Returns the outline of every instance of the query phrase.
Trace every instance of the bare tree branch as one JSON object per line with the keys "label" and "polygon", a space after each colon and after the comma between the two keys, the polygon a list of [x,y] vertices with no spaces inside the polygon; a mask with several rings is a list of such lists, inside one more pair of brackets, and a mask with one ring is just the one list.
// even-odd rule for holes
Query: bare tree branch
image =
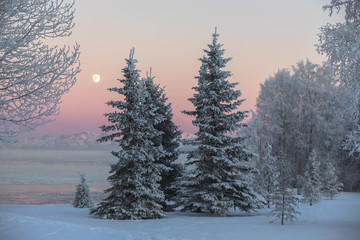
{"label": "bare tree branch", "polygon": [[66,3],[62,0],[0,0],[0,141],[15,141],[24,132],[34,129],[53,120],[58,113],[62,95],[69,91],[76,81],[76,76],[80,71],[79,54],[80,47],[76,42],[73,47],[65,46],[61,48],[57,46],[49,46],[43,42],[45,38],[67,37],[71,35],[74,25],[73,21],[75,8],[73,3]]}

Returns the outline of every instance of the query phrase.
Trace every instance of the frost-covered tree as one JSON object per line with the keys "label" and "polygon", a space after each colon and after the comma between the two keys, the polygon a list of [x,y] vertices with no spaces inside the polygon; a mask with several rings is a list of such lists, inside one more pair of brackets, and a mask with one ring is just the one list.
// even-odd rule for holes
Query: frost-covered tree
{"label": "frost-covered tree", "polygon": [[345,22],[339,22],[335,24],[328,24],[322,27],[319,36],[318,52],[322,54],[326,54],[330,63],[338,77],[340,84],[343,85],[349,99],[347,103],[346,114],[353,117],[354,123],[353,131],[349,134],[344,145],[345,149],[350,152],[350,156],[355,152],[360,153],[359,150],[360,135],[358,133],[358,129],[360,129],[360,0],[331,0],[330,4],[323,7],[324,10],[328,10],[331,17],[335,11],[337,14],[341,9],[345,11],[344,18]]}
{"label": "frost-covered tree", "polygon": [[337,176],[336,173],[335,168],[331,162],[327,162],[326,165],[325,171],[323,175],[322,184],[322,191],[326,197],[330,197],[330,199],[333,199],[335,195],[336,195],[342,190],[343,184],[339,181]]}
{"label": "frost-covered tree", "polygon": [[268,208],[270,208],[270,205],[273,194],[275,187],[277,175],[275,164],[276,160],[276,157],[272,156],[272,147],[271,145],[267,143],[265,147],[265,155],[260,159],[258,164],[258,168],[260,172],[258,179],[258,184],[260,188],[260,189],[259,193],[264,197],[267,203]]}
{"label": "frost-covered tree", "polygon": [[359,157],[360,151],[360,125],[357,125],[347,136],[347,137],[343,144],[343,149],[349,153],[350,157]]}
{"label": "frost-covered tree", "polygon": [[178,130],[178,126],[175,125],[173,121],[173,116],[171,103],[167,103],[168,99],[165,94],[164,88],[162,88],[157,84],[154,83],[154,77],[151,76],[151,68],[150,70],[150,75],[142,81],[143,84],[149,94],[149,102],[153,103],[157,109],[154,114],[163,117],[163,120],[154,126],[156,130],[160,131],[162,134],[157,136],[152,140],[155,146],[162,147],[166,154],[158,159],[158,163],[165,165],[167,168],[162,171],[161,174],[160,189],[164,192],[166,201],[162,203],[165,210],[171,210],[171,206],[168,204],[176,194],[176,180],[182,175],[183,169],[182,165],[175,162],[180,154],[177,150],[180,144],[181,131]]}
{"label": "frost-covered tree", "polygon": [[330,67],[326,64],[314,64],[308,60],[298,62],[291,70],[281,69],[263,83],[257,100],[257,109],[250,124],[251,131],[256,137],[249,138],[256,154],[260,156],[264,156],[264,150],[262,146],[267,142],[273,146],[272,151],[274,155],[286,155],[291,164],[291,172],[294,180],[293,187],[298,187],[300,183],[297,179],[298,176],[303,176],[306,170],[306,164],[313,149],[317,149],[321,161],[325,161],[328,159],[339,159],[339,149],[346,133],[349,120],[342,114],[344,107],[344,99],[348,99],[342,93],[341,87],[337,85]]}
{"label": "frost-covered tree", "polygon": [[315,150],[313,150],[310,154],[309,160],[308,161],[306,165],[306,171],[304,175],[304,184],[303,197],[303,201],[309,203],[310,205],[311,206],[321,200],[321,187],[320,168],[320,164],[318,160],[317,155]]}
{"label": "frost-covered tree", "polygon": [[79,173],[80,178],[81,178],[80,182],[76,187],[76,189],[75,198],[73,202],[73,206],[76,208],[90,208],[94,206],[94,203],[91,192],[90,191],[89,186],[86,179],[86,174],[82,173]]}
{"label": "frost-covered tree", "polygon": [[10,142],[17,141],[23,132],[36,129],[36,128],[53,120],[58,113],[62,95],[69,91],[76,81],[76,75],[80,72],[79,63],[79,45],[75,43],[74,47],[63,47],[51,46],[45,43],[44,39],[66,37],[71,35],[74,25],[73,21],[74,13],[74,2],[70,3],[56,0],[0,0],[0,141]]}
{"label": "frost-covered tree", "polygon": [[353,97],[351,106],[352,110],[359,114],[360,84],[360,2],[357,0],[331,0],[330,4],[323,7],[324,10],[329,10],[329,14],[331,17],[334,11],[338,13],[341,9],[345,10],[345,22],[341,23],[339,22],[335,24],[328,24],[322,27],[319,36],[319,42],[318,49],[319,53],[327,55],[329,63],[331,64],[338,76],[341,83],[348,87],[349,92]]}
{"label": "frost-covered tree", "polygon": [[117,151],[112,151],[112,155],[118,159],[117,163],[112,165],[108,181],[113,186],[104,191],[109,195],[98,206],[92,209],[90,213],[108,219],[151,219],[165,217],[161,204],[164,200],[164,193],[160,189],[161,174],[165,167],[163,164],[158,163],[160,158],[165,156],[166,154],[162,147],[154,144],[153,139],[163,134],[154,127],[164,120],[163,116],[156,114],[158,107],[150,101],[150,96],[144,84],[140,84],[139,70],[135,69],[137,60],[133,58],[134,50],[130,50],[130,57],[126,60],[127,66],[122,69],[124,78],[119,80],[123,85],[121,88],[117,87],[109,88],[109,91],[121,94],[124,100],[112,100],[106,103],[111,107],[116,108],[115,112],[105,114],[109,121],[110,125],[100,127],[102,131],[108,134],[98,140],[99,142],[113,141],[117,143],[119,147]]}
{"label": "frost-covered tree", "polygon": [[197,79],[199,85],[193,88],[196,92],[190,100],[196,109],[192,111],[184,111],[185,114],[196,117],[192,124],[198,128],[195,138],[185,143],[194,146],[194,150],[189,152],[187,164],[190,169],[181,183],[180,201],[186,210],[224,215],[231,208],[237,208],[244,211],[250,211],[263,205],[263,199],[252,189],[250,177],[255,170],[249,164],[251,155],[244,145],[244,137],[234,137],[229,134],[245,126],[242,122],[246,116],[247,112],[237,110],[243,101],[239,99],[241,95],[240,91],[235,89],[236,83],[230,83],[228,79],[232,73],[223,69],[231,58],[223,58],[224,51],[218,41],[219,34],[215,31],[212,37],[212,43],[208,45],[209,49],[204,51],[207,55],[200,59],[202,64]]}
{"label": "frost-covered tree", "polygon": [[270,212],[269,212],[268,216],[272,216],[276,218],[270,222],[275,222],[279,218],[282,226],[286,222],[290,221],[291,223],[295,219],[297,215],[301,213],[295,210],[298,206],[299,199],[293,194],[293,190],[291,186],[291,179],[290,170],[291,172],[290,162],[285,157],[281,156],[276,159],[276,172],[277,170],[275,185],[275,189],[273,195],[272,201],[274,205],[274,209]]}
{"label": "frost-covered tree", "polygon": [[298,82],[293,80],[290,71],[285,69],[281,69],[264,81],[264,84],[260,85],[261,89],[256,103],[257,111],[256,118],[259,137],[272,145],[275,155],[285,155],[289,150],[291,146],[294,146],[294,137],[296,134],[294,124],[299,116],[299,112],[297,111],[298,95],[297,89],[299,89]]}

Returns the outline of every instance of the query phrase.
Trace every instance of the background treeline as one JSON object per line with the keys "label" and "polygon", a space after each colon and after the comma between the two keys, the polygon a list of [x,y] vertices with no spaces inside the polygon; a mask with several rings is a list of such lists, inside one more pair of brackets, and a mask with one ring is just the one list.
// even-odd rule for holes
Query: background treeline
{"label": "background treeline", "polygon": [[249,137],[248,145],[257,157],[257,166],[260,167],[262,160],[266,154],[266,144],[270,144],[272,148],[271,154],[275,156],[285,156],[291,163],[292,186],[301,189],[303,177],[312,151],[316,151],[320,166],[320,173],[325,173],[328,162],[336,167],[339,178],[344,185],[344,190],[351,191],[360,189],[359,175],[360,165],[357,160],[357,156],[344,149],[344,144],[350,133],[356,129],[357,125],[352,116],[344,111],[351,103],[352,97],[346,94],[346,88],[338,83],[330,66],[326,63],[321,65],[312,63],[308,60],[299,62],[290,69],[280,69],[263,83],[257,100],[256,109],[249,124],[249,128],[245,130]]}

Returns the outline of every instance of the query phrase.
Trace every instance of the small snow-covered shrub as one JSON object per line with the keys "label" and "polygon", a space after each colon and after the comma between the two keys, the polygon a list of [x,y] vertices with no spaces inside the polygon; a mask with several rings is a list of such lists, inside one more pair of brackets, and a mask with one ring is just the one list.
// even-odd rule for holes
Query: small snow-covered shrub
{"label": "small snow-covered shrub", "polygon": [[90,208],[94,206],[94,202],[86,179],[86,174],[79,173],[79,175],[81,179],[80,183],[77,185],[76,190],[75,198],[73,202],[73,206],[77,208]]}

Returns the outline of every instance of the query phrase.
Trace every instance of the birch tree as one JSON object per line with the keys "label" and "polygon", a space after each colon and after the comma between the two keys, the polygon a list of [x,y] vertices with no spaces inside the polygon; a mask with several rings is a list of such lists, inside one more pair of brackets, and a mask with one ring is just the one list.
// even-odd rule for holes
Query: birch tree
{"label": "birch tree", "polygon": [[348,94],[352,95],[353,97],[349,104],[350,109],[357,119],[359,114],[360,80],[360,0],[331,0],[331,3],[323,7],[324,11],[328,11],[331,17],[334,13],[338,13],[341,9],[345,11],[344,22],[339,22],[335,24],[327,24],[321,28],[321,32],[319,36],[318,52],[322,54],[326,54],[330,63],[338,77],[339,82],[348,88]]}
{"label": "birch tree", "polygon": [[66,3],[60,0],[0,0],[0,141],[10,142],[18,140],[22,133],[36,128],[53,120],[59,112],[59,106],[62,96],[76,83],[76,75],[80,72],[79,55],[79,45],[61,47],[47,45],[46,39],[67,37],[71,35],[74,25],[73,21],[75,8],[73,3]]}
{"label": "birch tree", "polygon": [[259,136],[252,138],[254,148],[259,156],[264,156],[263,144],[269,142],[273,147],[273,155],[286,155],[291,164],[291,171],[294,176],[294,186],[298,184],[297,176],[303,176],[306,170],[305,166],[309,159],[312,150],[317,148],[319,158],[323,162],[332,159],[339,159],[338,154],[341,147],[341,142],[345,137],[349,120],[343,116],[344,102],[347,98],[341,95],[342,91],[340,86],[337,85],[330,67],[326,64],[314,64],[308,60],[301,61],[292,67],[292,71],[281,69],[263,83],[257,101],[257,110],[251,125],[249,126],[253,128],[251,132]]}
{"label": "birch tree", "polygon": [[345,145],[345,146],[351,153],[360,151],[359,150],[358,144],[360,136],[358,132],[360,121],[360,66],[360,1],[356,0],[348,0],[344,1],[338,0],[331,0],[331,3],[323,7],[324,11],[329,11],[329,15],[331,16],[341,10],[345,10],[344,22],[339,22],[335,24],[328,24],[322,27],[319,36],[318,52],[322,54],[326,54],[330,63],[338,77],[339,82],[346,88],[346,94],[351,97],[347,103],[346,113],[352,116],[356,125],[358,125],[349,136]]}

